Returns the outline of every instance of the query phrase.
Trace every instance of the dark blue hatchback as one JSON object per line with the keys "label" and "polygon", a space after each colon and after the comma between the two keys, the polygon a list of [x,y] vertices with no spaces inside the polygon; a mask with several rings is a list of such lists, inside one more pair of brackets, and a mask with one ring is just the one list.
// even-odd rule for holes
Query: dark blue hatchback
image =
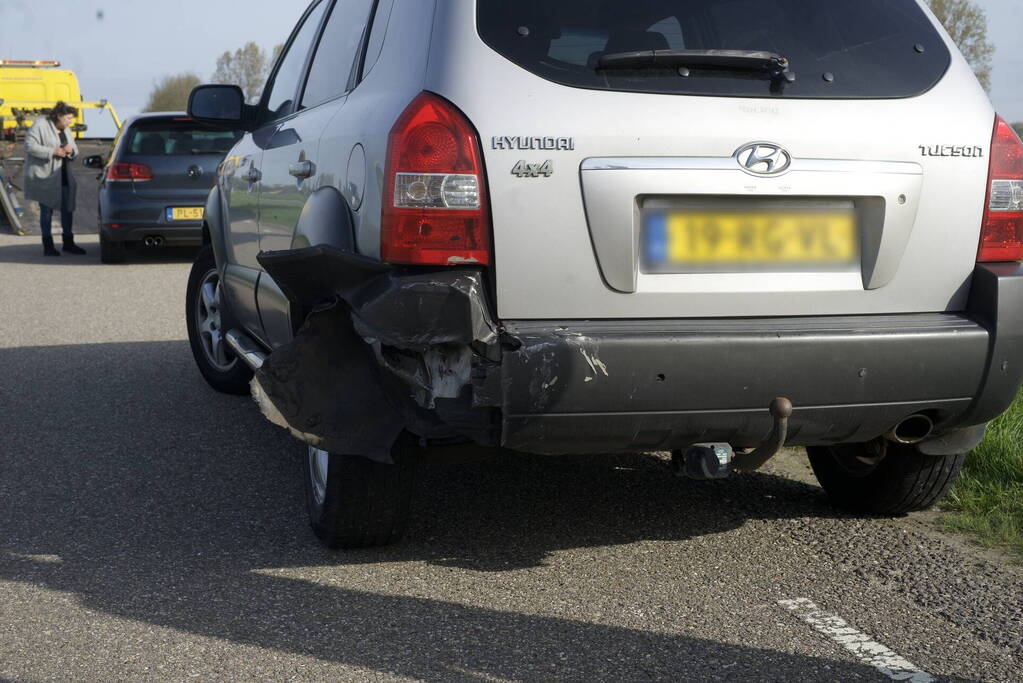
{"label": "dark blue hatchback", "polygon": [[217,168],[224,156],[241,136],[242,132],[210,128],[196,122],[183,113],[153,113],[137,116],[124,126],[115,140],[108,160],[97,156],[84,159],[85,166],[104,169],[99,190],[99,225],[102,262],[110,263],[123,261],[129,248],[201,244],[203,213],[208,193],[215,183]]}

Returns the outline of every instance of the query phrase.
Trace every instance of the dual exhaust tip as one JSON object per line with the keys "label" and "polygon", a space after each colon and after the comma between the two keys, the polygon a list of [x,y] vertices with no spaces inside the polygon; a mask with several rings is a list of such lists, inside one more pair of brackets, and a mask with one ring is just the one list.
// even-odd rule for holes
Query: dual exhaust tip
{"label": "dual exhaust tip", "polygon": [[143,244],[147,247],[159,247],[164,245],[165,243],[164,237],[160,235],[154,236],[148,236],[143,239]]}

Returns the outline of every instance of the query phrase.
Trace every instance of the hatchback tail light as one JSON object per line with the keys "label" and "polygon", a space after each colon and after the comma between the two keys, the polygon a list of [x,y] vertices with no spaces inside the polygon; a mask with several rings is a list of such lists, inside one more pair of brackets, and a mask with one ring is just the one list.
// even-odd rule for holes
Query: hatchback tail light
{"label": "hatchback tail light", "polygon": [[136,181],[134,182],[148,181],[153,179],[153,173],[150,167],[142,164],[119,162],[108,165],[106,176],[107,181],[123,182],[121,181]]}
{"label": "hatchback tail light", "polygon": [[390,133],[385,175],[381,229],[381,259],[393,263],[440,265],[491,264],[489,211],[481,152],[477,134],[465,116],[449,102],[434,94],[424,92],[417,96],[398,119]]}
{"label": "hatchback tail light", "polygon": [[1000,117],[996,117],[990,155],[990,166],[987,193],[978,262],[998,262],[1023,261],[1023,143],[1012,127]]}

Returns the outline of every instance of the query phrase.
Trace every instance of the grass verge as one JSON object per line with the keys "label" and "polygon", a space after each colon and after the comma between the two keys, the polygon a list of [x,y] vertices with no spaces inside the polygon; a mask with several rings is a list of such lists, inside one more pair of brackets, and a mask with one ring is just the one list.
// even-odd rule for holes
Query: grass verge
{"label": "grass verge", "polygon": [[962,474],[947,500],[946,507],[950,513],[944,522],[949,529],[971,535],[984,546],[1002,548],[1010,551],[1019,562],[1023,562],[1023,392],[1007,413],[992,423],[982,444],[968,455]]}

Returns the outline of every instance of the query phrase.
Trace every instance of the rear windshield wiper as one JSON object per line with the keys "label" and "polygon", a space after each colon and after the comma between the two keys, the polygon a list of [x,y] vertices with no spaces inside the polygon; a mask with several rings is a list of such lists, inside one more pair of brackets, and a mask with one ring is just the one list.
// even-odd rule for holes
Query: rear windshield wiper
{"label": "rear windshield wiper", "polygon": [[795,76],[789,69],[789,61],[784,57],[775,53],[766,51],[728,50],[647,50],[615,53],[603,55],[599,60],[597,69],[602,70],[641,70],[675,68],[701,67],[750,73],[763,73],[774,79],[782,79],[788,82],[794,82]]}

